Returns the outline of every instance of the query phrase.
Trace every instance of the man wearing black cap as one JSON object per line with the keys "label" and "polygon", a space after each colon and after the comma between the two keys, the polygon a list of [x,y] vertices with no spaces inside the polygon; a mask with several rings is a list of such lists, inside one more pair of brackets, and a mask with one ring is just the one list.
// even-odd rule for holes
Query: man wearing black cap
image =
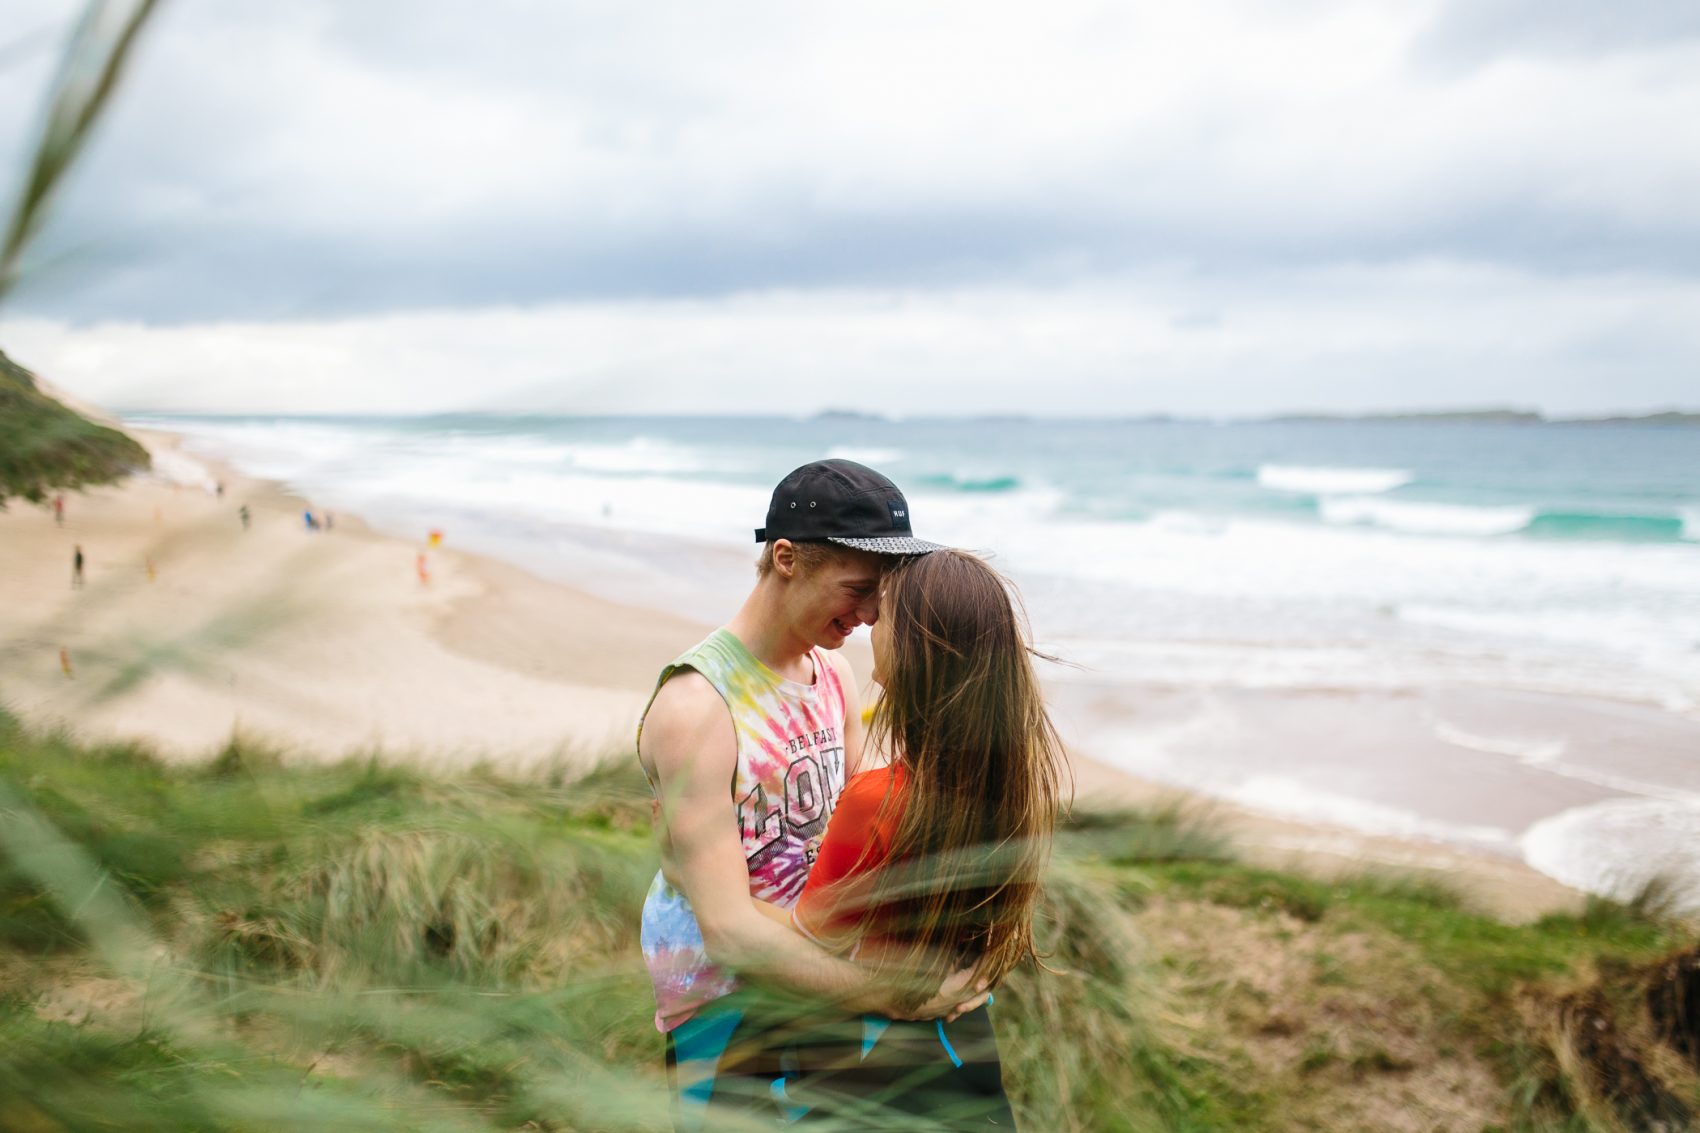
{"label": "man wearing black cap", "polygon": [[[874,987],[862,969],[829,953],[759,913],[751,897],[784,907],[796,901],[845,779],[857,769],[863,733],[856,684],[848,663],[836,652],[857,627],[877,621],[880,575],[899,558],[938,548],[913,536],[907,500],[888,478],[851,460],[827,460],[800,467],[779,483],[756,541],[763,544],[756,585],[734,619],[664,669],[639,730],[639,757],[660,802],[663,864],[643,907],[643,948],[656,993],[656,1025],[665,1035],[680,1128],[695,1128],[708,1104],[772,1116],[775,1093],[783,1094],[785,1050],[764,1000],[742,978],[865,1011],[894,1016],[901,1012],[891,989]],[[949,985],[918,1016],[943,1015],[967,996]]]}

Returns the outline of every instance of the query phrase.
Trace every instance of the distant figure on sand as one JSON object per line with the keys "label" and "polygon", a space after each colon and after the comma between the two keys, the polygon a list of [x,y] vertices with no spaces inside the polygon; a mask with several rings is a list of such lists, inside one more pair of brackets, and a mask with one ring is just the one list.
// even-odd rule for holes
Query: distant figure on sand
{"label": "distant figure on sand", "polygon": [[59,658],[63,677],[70,678],[74,676],[72,665],[68,648],[62,646],[59,651]]}
{"label": "distant figure on sand", "polygon": [[243,530],[248,530],[250,525],[250,511],[247,505],[245,504],[239,508],[239,516]]}
{"label": "distant figure on sand", "polygon": [[221,480],[216,483],[215,492],[217,499],[223,499],[225,488],[224,482]]}
{"label": "distant figure on sand", "polygon": [[326,510],[323,515],[323,521],[322,525],[324,530],[329,531],[334,527],[334,514]]}
{"label": "distant figure on sand", "polygon": [[317,520],[311,510],[306,510],[303,514],[305,529],[309,532],[315,532],[319,530],[319,525]]}
{"label": "distant figure on sand", "polygon": [[56,524],[62,526],[64,517],[64,499],[62,494],[56,494],[53,499],[53,507]]}
{"label": "distant figure on sand", "polygon": [[81,589],[84,584],[84,575],[85,557],[80,545],[76,545],[74,549],[72,583],[74,589]]}
{"label": "distant figure on sand", "polygon": [[419,581],[421,585],[428,585],[430,580],[428,554],[422,551],[416,557],[416,568]]}

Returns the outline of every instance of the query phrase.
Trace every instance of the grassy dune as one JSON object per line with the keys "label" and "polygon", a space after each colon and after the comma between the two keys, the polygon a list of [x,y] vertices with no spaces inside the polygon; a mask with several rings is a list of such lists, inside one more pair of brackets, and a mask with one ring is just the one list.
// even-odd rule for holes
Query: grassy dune
{"label": "grassy dune", "polygon": [[146,449],[120,431],[91,422],[40,390],[32,374],[0,352],[0,508],[14,495],[36,503],[57,489],[71,490],[112,482],[151,463]]}
{"label": "grassy dune", "polygon": [[[167,768],[135,748],[91,748],[27,733],[0,716],[0,1130],[187,1129],[658,1130],[670,1127],[646,983],[637,951],[636,913],[654,864],[644,784],[620,762],[588,777],[511,781],[489,771],[440,776],[371,762],[289,767],[240,744],[199,768]],[[1237,865],[1228,849],[1178,813],[1127,813],[1078,818],[1060,841],[1044,923],[1056,974],[1026,971],[1000,993],[996,1010],[1013,1094],[1028,1130],[1617,1130],[1686,1127],[1700,1107],[1700,958],[1692,935],[1652,908],[1596,903],[1583,916],[1512,928],[1469,910],[1443,889],[1388,877],[1329,884]]]}

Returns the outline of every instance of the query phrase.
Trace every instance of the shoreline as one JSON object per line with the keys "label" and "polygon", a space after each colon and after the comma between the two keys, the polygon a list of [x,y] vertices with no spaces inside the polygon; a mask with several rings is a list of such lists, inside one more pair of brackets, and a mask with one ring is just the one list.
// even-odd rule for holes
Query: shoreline
{"label": "shoreline", "polygon": [[[247,477],[209,457],[167,456],[160,468],[201,466],[227,486],[223,498],[147,475],[68,497],[65,528],[55,528],[50,511],[19,503],[0,515],[0,576],[23,598],[0,613],[3,701],[32,729],[64,728],[88,740],[141,740],[167,759],[209,758],[237,734],[294,755],[325,760],[367,754],[442,767],[489,762],[512,774],[563,761],[581,767],[623,751],[656,671],[711,627],[680,615],[600,598],[498,559],[446,546],[430,553],[428,585],[418,581],[415,559],[424,544],[376,532],[357,516],[337,514],[332,530],[307,533],[300,514],[308,503],[275,483]],[[1579,907],[1583,895],[1516,860],[1439,843],[1285,819],[1136,777],[1075,749],[1071,753],[1082,803],[1178,804],[1206,816],[1253,863],[1327,877],[1378,867],[1440,877],[1501,918],[1518,921]],[[70,601],[69,546],[80,539],[89,557],[87,587]],[[174,454],[179,437],[149,430],[131,430],[152,452]],[[866,642],[847,646],[858,673],[869,672]],[[252,509],[252,530],[242,531],[236,511],[244,502]],[[69,649],[74,677],[60,672],[60,647]]]}

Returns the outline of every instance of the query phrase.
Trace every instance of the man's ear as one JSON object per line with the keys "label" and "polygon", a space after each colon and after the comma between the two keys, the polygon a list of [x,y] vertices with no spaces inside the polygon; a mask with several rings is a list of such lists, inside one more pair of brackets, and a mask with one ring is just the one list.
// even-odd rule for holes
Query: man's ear
{"label": "man's ear", "polygon": [[795,577],[798,564],[797,554],[795,546],[789,539],[780,538],[773,541],[771,551],[774,570],[782,577],[789,579]]}

